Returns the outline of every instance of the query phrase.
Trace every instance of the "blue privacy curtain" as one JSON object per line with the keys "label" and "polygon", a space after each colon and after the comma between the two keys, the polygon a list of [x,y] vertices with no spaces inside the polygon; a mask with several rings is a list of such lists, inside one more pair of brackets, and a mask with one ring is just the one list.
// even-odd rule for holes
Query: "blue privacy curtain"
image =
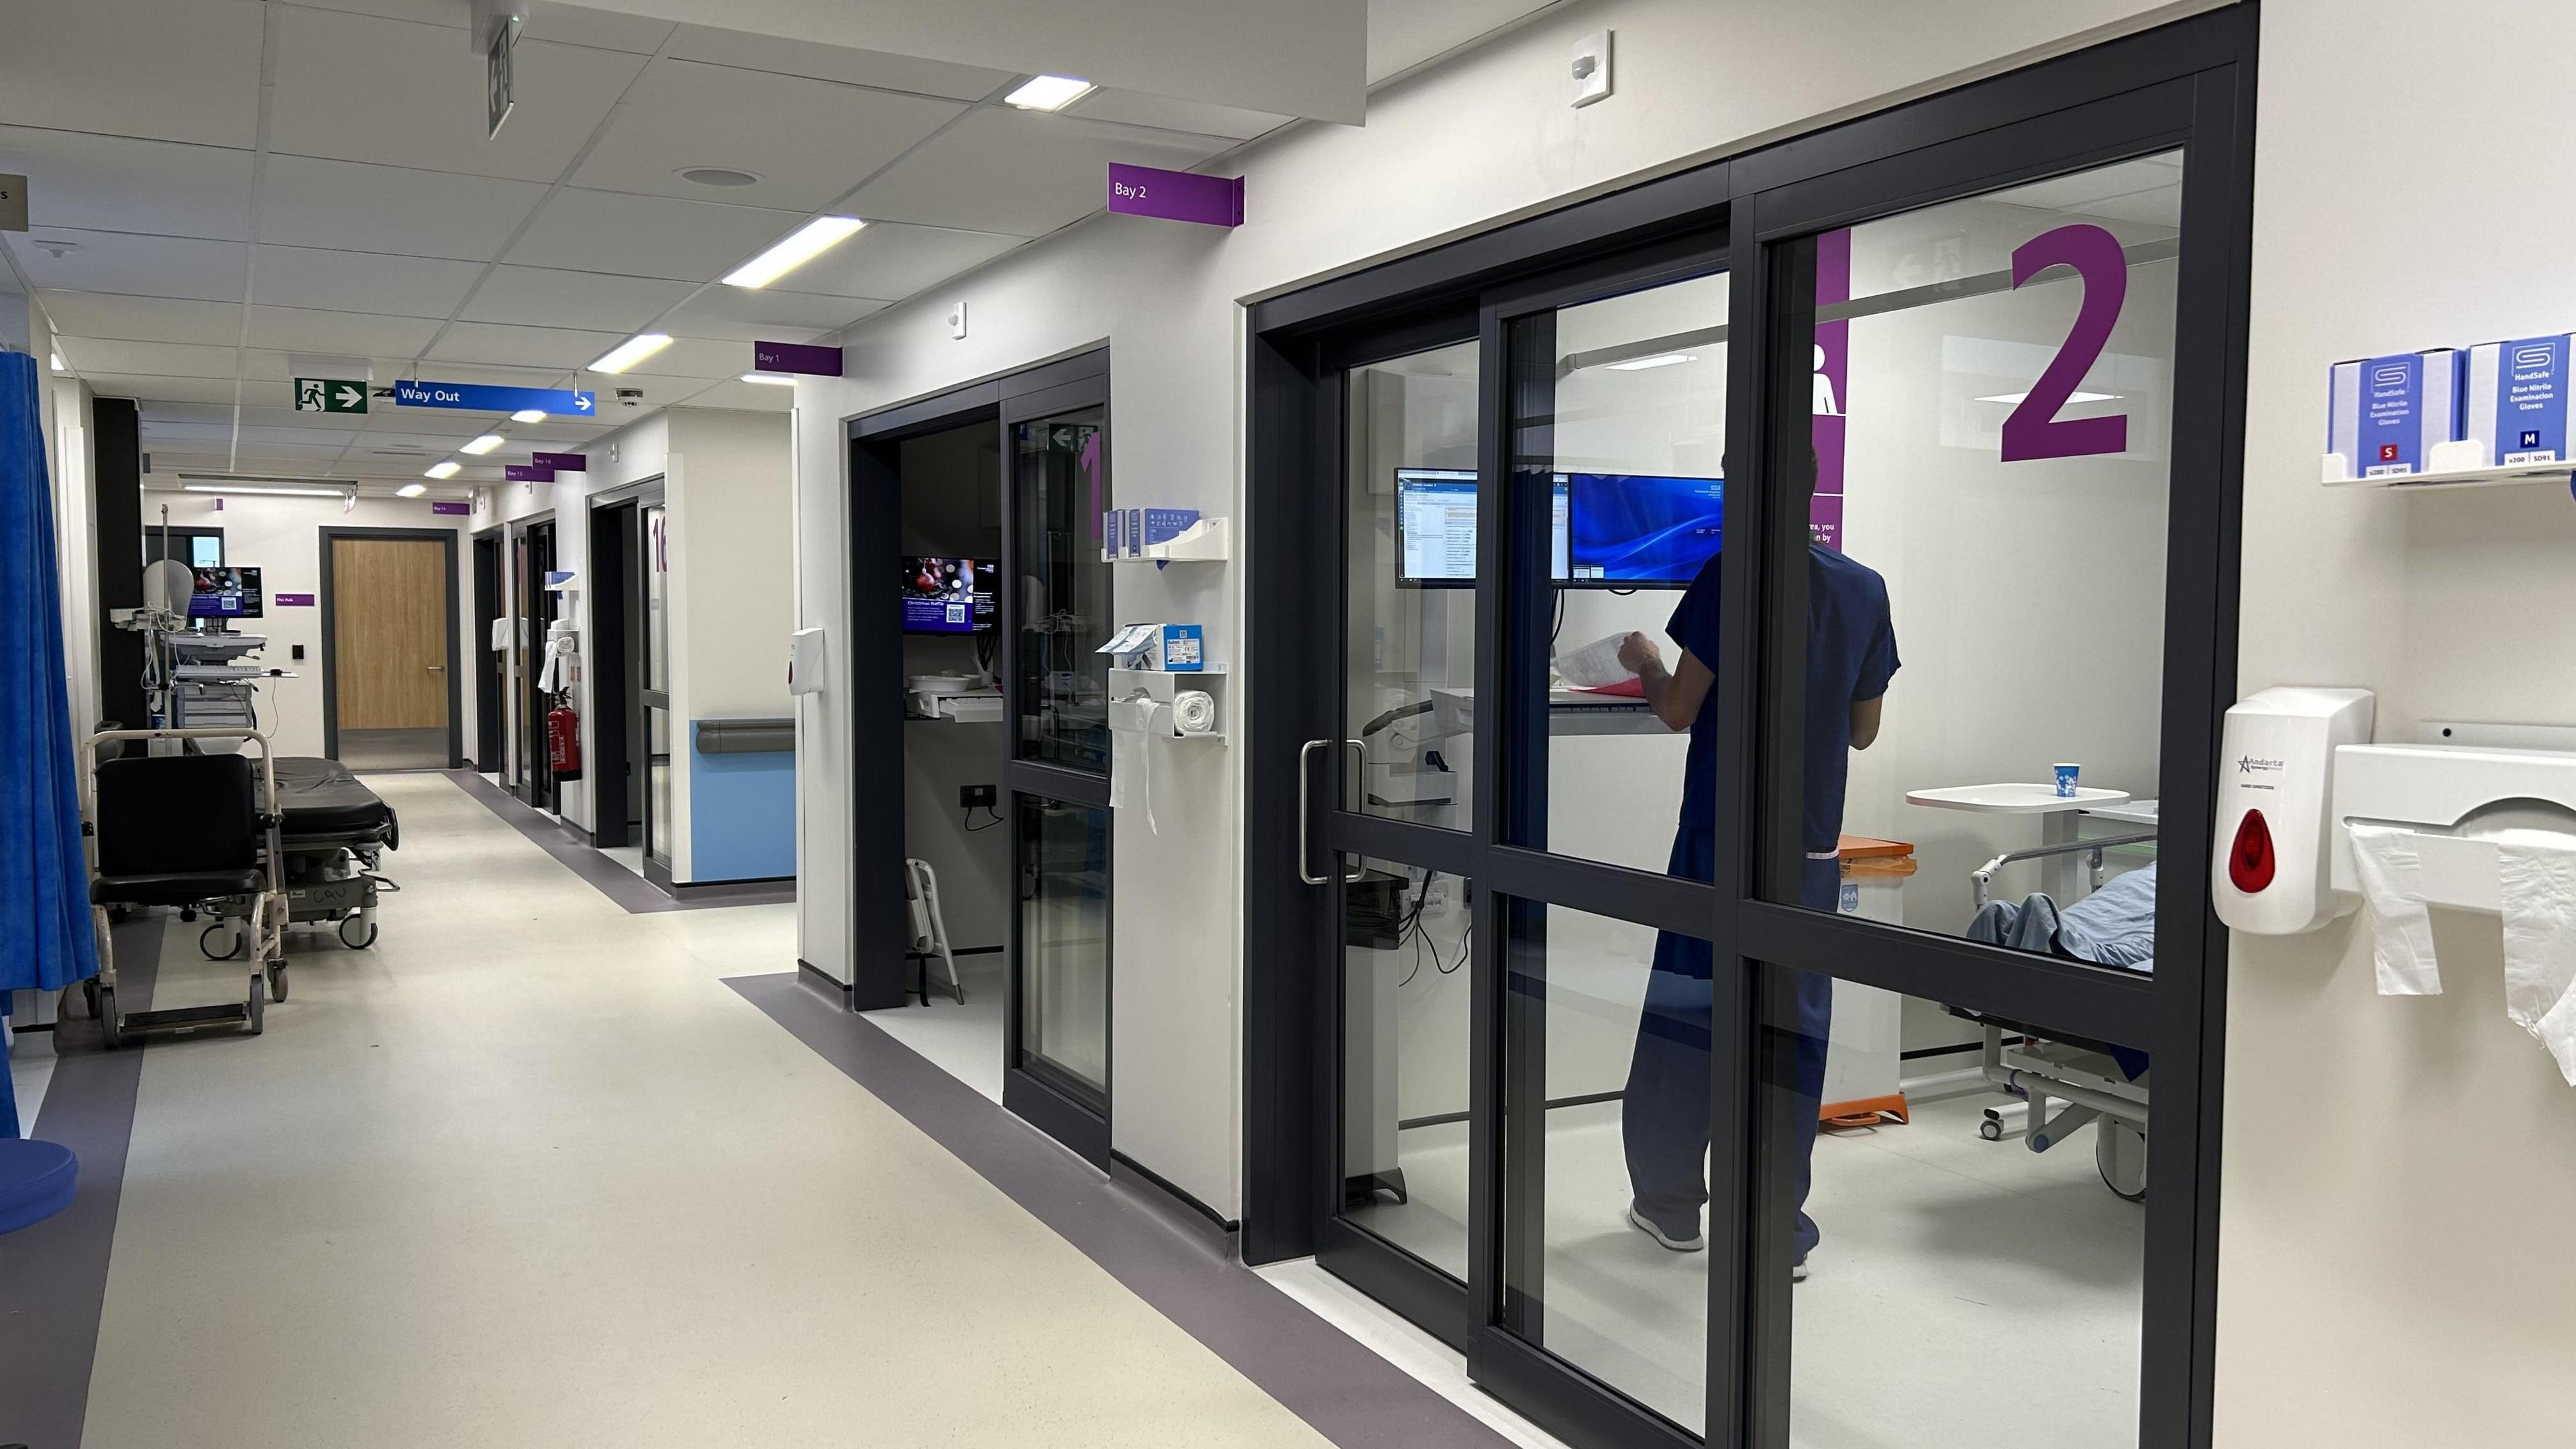
{"label": "blue privacy curtain", "polygon": [[[35,358],[0,350],[0,991],[54,990],[98,972],[80,832],[77,748],[71,734],[51,497],[40,423]],[[18,1136],[16,1111],[5,1065],[0,1063],[0,1136]]]}

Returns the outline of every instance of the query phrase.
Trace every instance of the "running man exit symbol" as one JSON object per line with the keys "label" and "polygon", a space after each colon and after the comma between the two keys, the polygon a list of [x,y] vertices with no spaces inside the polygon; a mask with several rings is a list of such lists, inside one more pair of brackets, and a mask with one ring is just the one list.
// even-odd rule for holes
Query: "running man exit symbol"
{"label": "running man exit symbol", "polygon": [[296,378],[296,411],[303,412],[361,414],[368,413],[369,390],[365,383],[330,379]]}

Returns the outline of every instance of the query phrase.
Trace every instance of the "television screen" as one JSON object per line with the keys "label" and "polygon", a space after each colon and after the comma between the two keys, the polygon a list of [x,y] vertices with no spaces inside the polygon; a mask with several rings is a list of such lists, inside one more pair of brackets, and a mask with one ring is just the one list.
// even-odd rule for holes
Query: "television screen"
{"label": "television screen", "polygon": [[1687,587],[1721,545],[1723,479],[1613,474],[1575,473],[1568,475],[1571,486],[1571,579],[1575,584],[1611,587]]}
{"label": "television screen", "polygon": [[967,633],[995,628],[995,580],[998,562],[965,558],[909,557],[902,562],[902,629],[908,633]]}
{"label": "television screen", "polygon": [[190,618],[263,618],[264,608],[260,568],[198,566],[193,569],[192,592],[187,611]]}
{"label": "television screen", "polygon": [[[1398,584],[1417,587],[1472,587],[1477,571],[1477,481],[1475,473],[1457,470],[1399,469],[1396,473],[1396,540],[1399,559]],[[1560,475],[1555,484],[1551,556],[1553,577],[1561,581],[1569,576],[1569,502],[1567,481]]]}

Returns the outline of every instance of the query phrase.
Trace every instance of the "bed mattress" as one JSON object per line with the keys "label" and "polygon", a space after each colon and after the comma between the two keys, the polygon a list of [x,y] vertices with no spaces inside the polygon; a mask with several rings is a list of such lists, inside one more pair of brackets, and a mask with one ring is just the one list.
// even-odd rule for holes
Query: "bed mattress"
{"label": "bed mattress", "polygon": [[326,758],[280,757],[274,766],[277,795],[282,815],[281,836],[289,842],[308,837],[376,837],[388,845],[398,844],[398,821],[393,810],[340,763]]}

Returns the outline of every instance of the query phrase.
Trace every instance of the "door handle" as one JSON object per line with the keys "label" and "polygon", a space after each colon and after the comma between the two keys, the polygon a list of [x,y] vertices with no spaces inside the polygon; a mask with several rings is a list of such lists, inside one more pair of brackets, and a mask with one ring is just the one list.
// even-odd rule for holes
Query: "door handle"
{"label": "door handle", "polygon": [[1321,739],[1306,741],[1300,752],[1298,774],[1299,779],[1298,872],[1302,882],[1313,887],[1331,883],[1331,877],[1312,874],[1308,869],[1311,853],[1309,837],[1311,816],[1311,761],[1313,753],[1331,742]]}
{"label": "door handle", "polygon": [[425,666],[426,670],[434,672],[445,672],[447,666],[443,664],[430,664]]}
{"label": "door handle", "polygon": [[[1347,739],[1342,743],[1357,757],[1359,764],[1359,786],[1364,804],[1366,799],[1368,759],[1364,742],[1357,739]],[[1366,876],[1368,868],[1363,857],[1356,870],[1342,877],[1342,882],[1346,884],[1358,882]]]}

